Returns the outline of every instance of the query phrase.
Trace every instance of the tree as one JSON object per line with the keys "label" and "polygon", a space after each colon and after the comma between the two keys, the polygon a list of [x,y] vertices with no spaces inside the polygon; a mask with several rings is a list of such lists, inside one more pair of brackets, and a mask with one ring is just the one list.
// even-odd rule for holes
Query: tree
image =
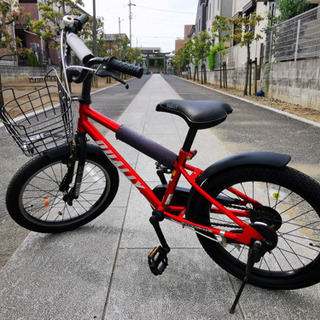
{"label": "tree", "polygon": [[180,76],[183,68],[185,64],[183,56],[183,48],[179,48],[181,49],[176,50],[172,62],[173,60],[173,64],[176,71],[177,69],[178,76]]}
{"label": "tree", "polygon": [[194,67],[195,67],[194,72],[194,81],[195,79],[195,75],[197,75],[197,80],[199,80],[198,71],[199,67],[199,63],[201,67],[201,83],[207,83],[206,67],[205,62],[209,55],[212,43],[211,42],[211,38],[208,32],[206,31],[201,31],[198,36],[193,36],[192,39],[193,46],[192,47],[192,51]]}
{"label": "tree", "polygon": [[[201,31],[199,35],[199,41],[198,46],[199,44],[198,50],[199,58],[201,62],[201,67],[202,71],[201,76],[201,83],[207,83],[206,70],[206,60],[208,57],[212,46],[211,37],[207,31]],[[202,75],[203,73],[203,77]]]}
{"label": "tree", "polygon": [[208,59],[208,66],[211,71],[213,71],[215,67],[216,63],[216,51],[213,46],[213,48],[211,48]]}
{"label": "tree", "polygon": [[129,39],[125,36],[117,36],[117,38],[115,42],[116,48],[116,53],[115,51],[113,55],[117,57],[116,58],[122,61],[128,61],[128,57]]}
{"label": "tree", "polygon": [[137,65],[141,65],[143,61],[143,58],[141,53],[141,49],[136,47],[133,48],[129,47],[128,48],[128,62],[131,63],[135,63]]}
{"label": "tree", "polygon": [[83,5],[82,0],[48,0],[44,3],[40,2],[38,4],[38,9],[41,14],[41,18],[37,20],[29,20],[29,26],[30,30],[40,37],[45,41],[45,49],[46,61],[49,57],[49,48],[51,47],[56,48],[60,45],[59,41],[60,29],[61,22],[64,15],[69,14],[80,15],[81,13],[76,5]]}
{"label": "tree", "polygon": [[315,5],[308,2],[308,0],[278,0],[276,1],[277,7],[280,11],[280,15],[278,19],[278,22],[282,22],[309,10],[316,6]]}
{"label": "tree", "polygon": [[192,41],[191,54],[193,58],[193,60],[192,60],[194,68],[193,81],[199,80],[199,72],[198,74],[199,68],[199,61],[200,63],[198,51],[199,43],[199,37],[195,35],[192,37]]}
{"label": "tree", "polygon": [[[19,46],[19,39],[15,39],[12,32],[10,32],[13,23],[19,20],[22,15],[22,11],[18,3],[12,0],[5,0],[0,2],[0,49],[7,49],[5,53],[0,56],[0,59],[5,56],[10,55],[14,55],[18,53]],[[4,101],[3,100],[2,92],[0,95],[0,106],[2,106]],[[2,89],[1,72],[0,74],[0,92]]]}
{"label": "tree", "polygon": [[0,2],[0,48],[8,49],[12,52],[16,52],[15,40],[12,33],[10,30],[13,22],[17,21],[22,15],[22,11],[18,3],[12,0],[5,1],[5,0]]}
{"label": "tree", "polygon": [[226,48],[225,47],[225,42],[230,38],[230,34],[227,32],[231,30],[231,27],[226,17],[221,17],[223,16],[216,15],[214,20],[212,23],[212,35],[216,41],[215,40],[214,45],[213,54],[214,52],[218,55],[219,59],[220,73],[220,88],[222,88],[222,72],[223,58],[227,53],[228,52]]}
{"label": "tree", "polygon": [[192,49],[193,43],[192,45],[192,40],[188,40],[188,41],[184,43],[183,48],[183,55],[185,59],[186,63],[187,71],[187,79],[190,79],[191,77],[191,72],[190,63],[192,63],[192,57],[193,59],[192,53]]}
{"label": "tree", "polygon": [[248,88],[249,72],[251,60],[250,55],[251,45],[253,41],[257,41],[263,37],[259,34],[255,34],[255,28],[263,18],[259,15],[253,14],[249,16],[239,17],[235,19],[229,19],[230,24],[235,25],[234,33],[230,36],[232,38],[240,43],[240,46],[246,46],[247,50],[247,54],[246,73],[244,91],[244,95],[248,95]]}
{"label": "tree", "polygon": [[[106,42],[103,39],[105,35],[104,32],[104,24],[103,17],[96,17],[96,28],[97,50],[97,55],[100,56],[104,56],[105,54],[105,49],[103,44]],[[92,16],[89,16],[89,20],[84,26],[82,30],[78,35],[84,39],[90,39],[85,42],[92,52],[94,53],[93,43],[94,39],[93,32],[92,33],[94,23],[93,18]]]}

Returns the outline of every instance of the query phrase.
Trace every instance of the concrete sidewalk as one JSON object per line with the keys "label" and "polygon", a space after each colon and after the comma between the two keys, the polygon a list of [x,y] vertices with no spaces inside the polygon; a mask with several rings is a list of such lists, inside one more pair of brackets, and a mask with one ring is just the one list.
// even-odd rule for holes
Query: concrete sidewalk
{"label": "concrete sidewalk", "polygon": [[[168,257],[169,265],[163,275],[156,277],[150,273],[147,263],[147,255],[159,242],[152,227],[148,221],[151,211],[149,204],[120,172],[121,181],[118,195],[107,211],[90,224],[71,232],[55,235],[31,233],[2,270],[0,274],[0,319],[12,320],[21,319],[104,319],[112,320],[119,319],[193,319],[319,319],[320,285],[296,291],[270,291],[247,286],[234,315],[228,313],[240,283],[220,268],[209,258],[200,245],[194,233],[183,229],[178,225],[166,221],[162,223],[163,231],[172,249]],[[160,100],[179,97],[160,75],[153,75],[122,115],[118,121],[177,152],[182,145],[187,129],[185,122],[179,117],[153,111]],[[201,130],[193,146],[199,153],[192,163],[204,168],[218,159],[225,157],[227,153],[221,143],[210,130]],[[116,140],[117,149],[151,187],[159,184],[154,168],[154,161]],[[111,141],[115,141],[114,137],[108,134]],[[207,150],[214,150],[214,154]]]}

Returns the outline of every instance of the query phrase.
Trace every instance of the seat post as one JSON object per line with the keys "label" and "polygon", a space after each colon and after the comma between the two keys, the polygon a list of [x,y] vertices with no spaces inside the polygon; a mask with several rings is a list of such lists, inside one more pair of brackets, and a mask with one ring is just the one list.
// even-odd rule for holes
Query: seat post
{"label": "seat post", "polygon": [[189,128],[188,132],[183,145],[182,150],[186,152],[189,152],[198,130],[194,128]]}

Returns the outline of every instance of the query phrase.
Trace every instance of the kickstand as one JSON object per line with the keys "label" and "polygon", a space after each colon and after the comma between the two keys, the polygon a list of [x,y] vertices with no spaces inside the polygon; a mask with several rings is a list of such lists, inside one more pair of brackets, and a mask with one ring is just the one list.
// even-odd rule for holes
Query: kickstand
{"label": "kickstand", "polygon": [[259,262],[263,254],[262,253],[262,243],[259,241],[254,241],[253,245],[250,245],[247,262],[245,275],[242,283],[240,288],[239,289],[235,299],[232,306],[229,311],[231,314],[235,314],[235,309],[239,301],[241,295],[244,289],[244,288],[248,281],[253,267],[256,262]]}

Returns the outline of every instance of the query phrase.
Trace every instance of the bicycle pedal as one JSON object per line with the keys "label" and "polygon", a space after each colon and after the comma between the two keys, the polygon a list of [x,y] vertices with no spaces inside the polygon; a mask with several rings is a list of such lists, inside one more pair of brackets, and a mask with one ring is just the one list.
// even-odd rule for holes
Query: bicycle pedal
{"label": "bicycle pedal", "polygon": [[148,262],[151,272],[155,275],[161,275],[166,268],[168,264],[167,252],[160,246],[159,247],[155,247],[153,251],[148,255]]}

